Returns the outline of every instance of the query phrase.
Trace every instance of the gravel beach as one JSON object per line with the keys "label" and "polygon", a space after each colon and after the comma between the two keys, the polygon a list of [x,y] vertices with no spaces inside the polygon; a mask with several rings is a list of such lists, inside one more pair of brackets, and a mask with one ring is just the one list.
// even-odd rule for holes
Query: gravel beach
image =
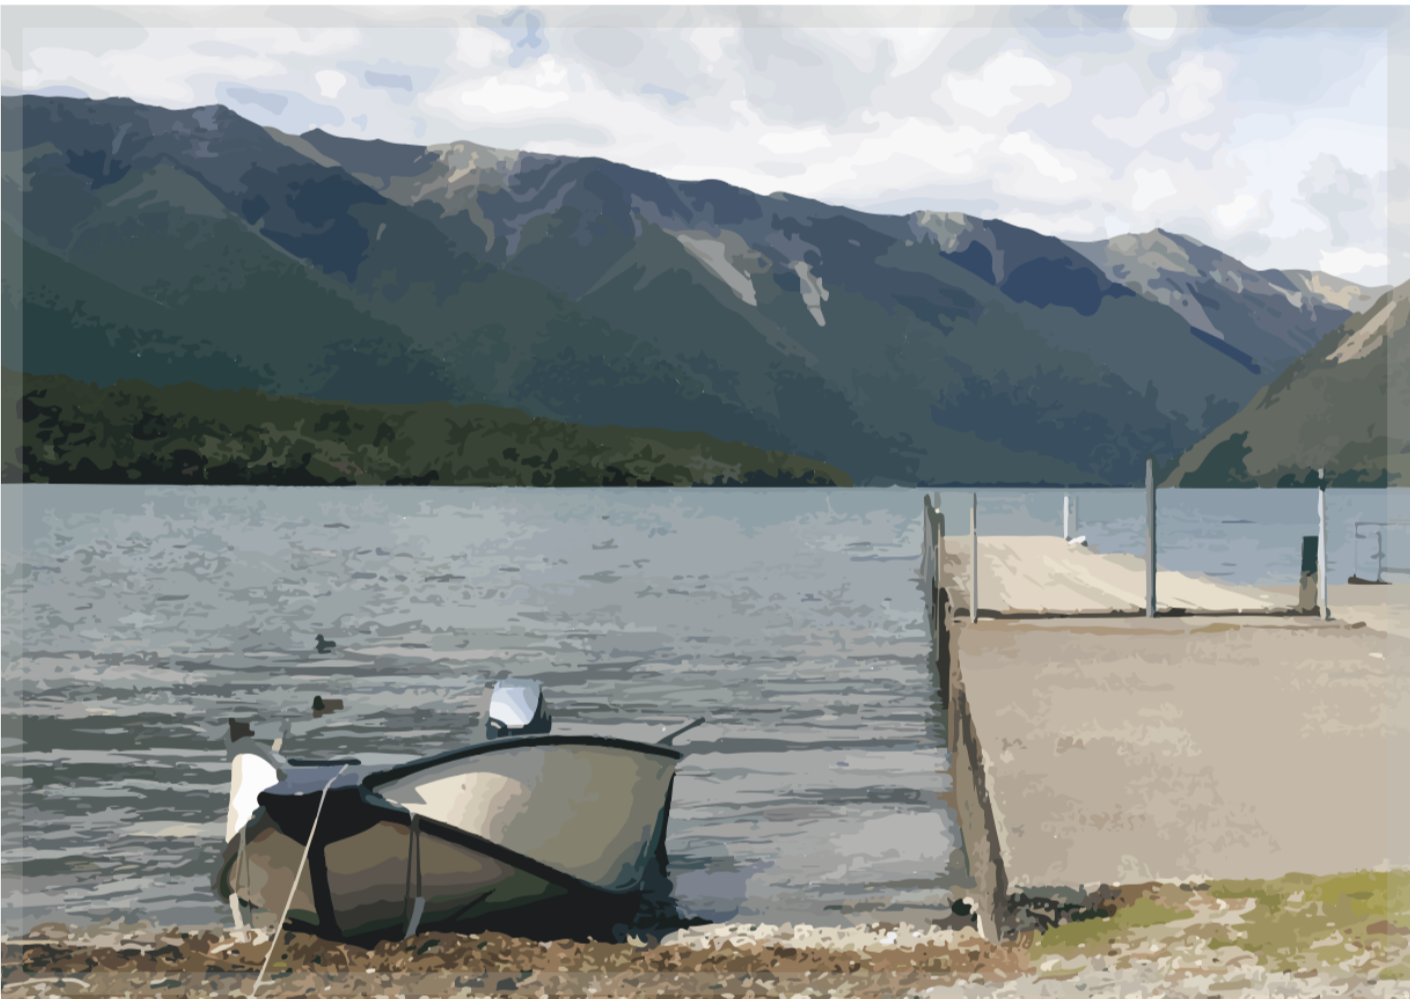
{"label": "gravel beach", "polygon": [[[1308,887],[1289,893],[1287,882],[1253,884],[1243,897],[1230,897],[1230,886],[1148,884],[1100,890],[1065,917],[1072,920],[1043,932],[1030,930],[1000,944],[988,944],[972,927],[946,928],[877,923],[849,928],[734,923],[691,927],[658,941],[630,939],[624,943],[529,940],[492,933],[465,935],[431,933],[363,949],[285,930],[274,940],[262,929],[242,938],[217,929],[160,931],[112,925],[80,931],[49,923],[3,945],[4,995],[249,995],[273,944],[261,995],[350,995],[717,996],[733,999],[746,996],[1109,996],[1187,999],[1210,996],[1339,996],[1402,997],[1410,995],[1410,921],[1399,909],[1383,919],[1375,908],[1405,901],[1401,874],[1305,879]],[[1326,926],[1318,940],[1269,934],[1268,927],[1296,928],[1299,920]],[[1371,891],[1357,891],[1359,879],[1371,878]]]}

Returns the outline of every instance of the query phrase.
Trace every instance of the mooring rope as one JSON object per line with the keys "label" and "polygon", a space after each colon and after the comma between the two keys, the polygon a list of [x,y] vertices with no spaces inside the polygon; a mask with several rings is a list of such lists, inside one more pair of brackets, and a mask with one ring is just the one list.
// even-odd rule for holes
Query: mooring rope
{"label": "mooring rope", "polygon": [[292,883],[290,894],[283,912],[274,930],[273,937],[263,965],[250,994],[253,996],[261,985],[274,951],[279,944],[283,926],[299,884],[315,834],[327,793],[331,786],[348,768],[349,764],[345,764],[325,785],[321,793],[319,802],[303,853]]}
{"label": "mooring rope", "polygon": [[[250,890],[251,882],[249,874],[249,860],[246,833],[248,823],[241,826],[239,835],[240,841],[239,852],[234,866],[234,888],[232,898],[232,911],[236,925],[236,929],[243,938],[245,929],[240,894],[243,872],[243,883],[246,890]],[[253,915],[251,921],[251,929],[253,933]]]}

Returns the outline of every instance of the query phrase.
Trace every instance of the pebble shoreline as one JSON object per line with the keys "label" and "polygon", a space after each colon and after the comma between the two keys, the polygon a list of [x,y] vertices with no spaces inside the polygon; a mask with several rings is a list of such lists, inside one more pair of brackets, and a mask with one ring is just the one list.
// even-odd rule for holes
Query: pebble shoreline
{"label": "pebble shoreline", "polygon": [[1329,967],[1310,973],[1270,972],[1248,952],[1217,958],[1196,939],[1171,931],[1145,956],[1133,950],[1108,955],[1032,958],[1033,933],[995,946],[971,927],[949,928],[880,924],[856,927],[730,923],[691,927],[668,935],[658,942],[631,938],[625,943],[545,942],[496,934],[423,934],[406,941],[386,941],[369,950],[286,930],[274,941],[266,929],[241,937],[222,927],[155,929],[133,925],[74,928],[45,923],[22,940],[4,940],[0,971],[5,995],[249,995],[272,943],[276,951],[260,995],[386,995],[681,996],[821,996],[1108,997],[1126,999],[1202,999],[1213,995],[1243,997],[1364,997],[1405,999],[1410,989],[1405,981],[1379,981],[1365,969]]}

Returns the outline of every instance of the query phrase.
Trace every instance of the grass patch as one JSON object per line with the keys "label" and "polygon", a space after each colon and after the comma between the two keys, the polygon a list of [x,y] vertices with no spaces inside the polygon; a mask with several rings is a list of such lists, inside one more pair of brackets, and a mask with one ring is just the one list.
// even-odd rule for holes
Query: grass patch
{"label": "grass patch", "polygon": [[[1119,962],[1138,957],[1148,961],[1161,954],[1220,973],[1239,957],[1247,963],[1249,955],[1271,972],[1327,971],[1331,969],[1369,979],[1410,982],[1410,870],[1387,872],[1364,871],[1324,876],[1293,874],[1269,880],[1220,880],[1195,888],[1156,884],[1124,886],[1115,895],[1089,897],[1088,906],[1100,901],[1111,917],[1071,922],[1048,931],[1028,949],[1032,961],[1058,957],[1068,961],[1110,954]],[[1048,961],[1055,974],[1070,974],[1074,966],[1055,967]],[[1162,931],[1161,925],[1178,921],[1180,926]]]}
{"label": "grass patch", "polygon": [[1070,923],[1048,930],[1035,944],[1032,951],[1033,956],[1056,954],[1072,956],[1079,952],[1089,955],[1101,952],[1107,944],[1120,940],[1130,931],[1156,926],[1189,917],[1189,913],[1173,909],[1147,898],[1140,898],[1130,905],[1118,910],[1109,917]]}
{"label": "grass patch", "polygon": [[1293,970],[1313,962],[1337,967],[1349,961],[1356,965],[1365,958],[1382,967],[1381,977],[1394,978],[1410,977],[1410,904],[1410,871],[1362,872],[1319,877],[1295,873],[1273,880],[1220,880],[1210,884],[1210,895],[1223,899],[1254,899],[1255,905],[1245,915],[1230,943],[1257,956],[1259,963],[1281,970]]}

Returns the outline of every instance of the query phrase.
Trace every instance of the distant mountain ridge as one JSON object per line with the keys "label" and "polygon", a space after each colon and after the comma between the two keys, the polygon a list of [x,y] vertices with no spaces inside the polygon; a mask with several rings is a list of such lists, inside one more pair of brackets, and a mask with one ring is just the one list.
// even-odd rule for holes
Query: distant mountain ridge
{"label": "distant mountain ridge", "polygon": [[1344,318],[1347,312],[1366,308],[1389,288],[1360,286],[1319,272],[1259,271],[1192,238],[1157,229],[1147,233],[1120,236],[1104,241],[1067,243],[1098,266],[1108,279],[1175,311],[1212,346],[1247,365],[1278,370],[1316,343],[1329,315]]}
{"label": "distant mountain ridge", "polygon": [[832,462],[862,484],[1039,483],[1127,484],[1139,478],[1147,452],[1170,462],[1269,383],[1299,350],[1353,315],[1330,275],[1278,282],[1304,297],[1296,308],[1281,290],[1244,294],[1190,280],[1185,286],[1219,302],[1219,320],[1197,328],[1158,265],[1143,279],[1109,245],[1095,262],[1090,247],[959,214],[873,215],[784,194],[762,196],[715,181],[679,182],[605,160],[497,150],[467,142],[423,147],[263,129],[221,106],[169,112],[128,101],[5,97],[5,112],[24,114],[21,168],[3,176],[7,251],[24,239],[25,288],[5,288],[6,319],[23,311],[25,371],[167,383],[182,380],[360,402],[487,402],[569,422],[690,430]]}
{"label": "distant mountain ridge", "polygon": [[1402,454],[1394,451],[1388,424],[1389,411],[1410,412],[1410,370],[1391,364],[1391,342],[1405,336],[1410,317],[1410,285],[1409,281],[1384,293],[1371,307],[1325,337],[1266,387],[1241,411],[1188,451],[1166,480],[1168,484],[1189,487],[1316,485],[1320,468],[1331,486],[1392,485],[1399,483]]}
{"label": "distant mountain ridge", "polygon": [[1350,281],[1324,272],[1292,269],[1278,272],[1292,280],[1297,290],[1306,292],[1322,301],[1359,314],[1371,308],[1381,296],[1393,288],[1389,285],[1369,285]]}

